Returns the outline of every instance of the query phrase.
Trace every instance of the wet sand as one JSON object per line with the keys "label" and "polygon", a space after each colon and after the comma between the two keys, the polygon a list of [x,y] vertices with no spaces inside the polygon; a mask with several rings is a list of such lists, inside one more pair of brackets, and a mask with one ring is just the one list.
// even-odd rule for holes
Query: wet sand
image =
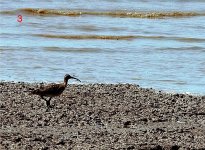
{"label": "wet sand", "polygon": [[51,149],[130,149],[197,149],[205,148],[205,96],[196,96],[185,94],[176,94],[166,93],[150,89],[142,88],[136,85],[126,84],[100,84],[78,85],[70,85],[62,95],[51,100],[51,105],[54,105],[50,111],[46,112],[45,100],[40,100],[38,96],[28,94],[29,90],[33,88],[39,87],[39,84],[0,82],[0,121],[1,125],[0,132],[0,149],[40,149],[44,150]]}

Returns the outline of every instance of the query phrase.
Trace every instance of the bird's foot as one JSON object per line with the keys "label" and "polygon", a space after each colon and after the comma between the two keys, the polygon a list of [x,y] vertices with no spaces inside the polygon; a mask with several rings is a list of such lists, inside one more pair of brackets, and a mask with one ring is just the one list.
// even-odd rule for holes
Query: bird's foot
{"label": "bird's foot", "polygon": [[55,105],[50,105],[48,106],[47,107],[46,112],[48,112],[52,109],[53,109]]}
{"label": "bird's foot", "polygon": [[55,107],[55,104],[53,104],[51,105],[49,101],[46,101],[47,107],[47,108],[51,109]]}
{"label": "bird's foot", "polygon": [[50,105],[50,102],[48,106],[47,104],[47,110],[45,111],[50,111],[53,107],[54,109],[54,105]]}
{"label": "bird's foot", "polygon": [[50,105],[49,108],[54,108],[55,107],[54,103],[53,105]]}
{"label": "bird's foot", "polygon": [[46,112],[49,112],[51,108],[49,107],[47,107]]}

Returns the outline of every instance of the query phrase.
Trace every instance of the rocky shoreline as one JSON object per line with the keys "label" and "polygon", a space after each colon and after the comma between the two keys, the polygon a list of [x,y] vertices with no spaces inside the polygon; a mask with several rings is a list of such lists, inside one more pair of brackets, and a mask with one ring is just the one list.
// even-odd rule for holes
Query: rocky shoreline
{"label": "rocky shoreline", "polygon": [[32,84],[20,82],[19,83],[5,82],[0,82],[0,121],[1,125],[0,132],[0,149],[40,149],[44,150],[51,149],[125,149],[173,149],[201,149],[205,148],[205,96],[196,96],[185,94],[177,94],[165,93],[151,89],[142,88],[137,85],[125,84],[99,84],[77,85],[69,85],[61,96],[53,98],[51,102],[54,106],[50,111],[46,111],[46,107],[45,102],[35,95],[32,95],[28,92],[33,88],[39,87],[39,84]]}

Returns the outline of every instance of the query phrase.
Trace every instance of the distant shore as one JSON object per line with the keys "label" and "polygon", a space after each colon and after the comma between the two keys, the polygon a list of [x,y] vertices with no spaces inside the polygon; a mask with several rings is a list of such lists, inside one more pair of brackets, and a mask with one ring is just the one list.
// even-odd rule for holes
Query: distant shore
{"label": "distant shore", "polygon": [[205,148],[204,138],[205,140],[205,96],[196,96],[187,94],[171,93],[165,93],[152,89],[142,88],[137,85],[127,84],[107,84],[69,85],[61,96],[53,98],[50,104],[55,106],[50,111],[46,112],[46,107],[45,102],[35,95],[31,95],[29,91],[40,86],[37,84],[32,84],[20,82],[19,83],[5,82],[0,82],[0,120],[1,124],[0,133],[0,149],[67,149],[71,148],[76,149],[155,149],[200,149]]}

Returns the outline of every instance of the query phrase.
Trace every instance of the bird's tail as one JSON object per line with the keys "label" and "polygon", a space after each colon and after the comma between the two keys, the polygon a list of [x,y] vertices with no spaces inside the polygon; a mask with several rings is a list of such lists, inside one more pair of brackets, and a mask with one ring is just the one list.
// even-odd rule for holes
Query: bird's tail
{"label": "bird's tail", "polygon": [[32,89],[34,90],[30,90],[30,94],[37,95],[38,95],[39,91],[39,89]]}

